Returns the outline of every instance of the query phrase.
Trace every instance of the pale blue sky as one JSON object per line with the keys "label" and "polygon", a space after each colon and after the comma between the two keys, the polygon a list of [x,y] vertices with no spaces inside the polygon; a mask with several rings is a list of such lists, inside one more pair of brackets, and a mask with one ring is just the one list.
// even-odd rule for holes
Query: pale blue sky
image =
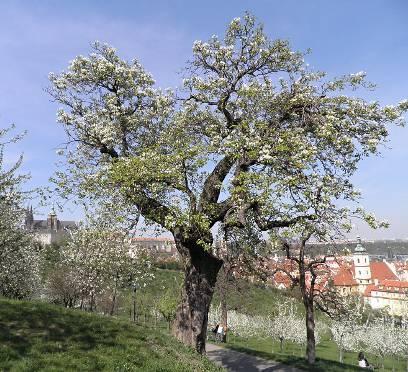
{"label": "pale blue sky", "polygon": [[[389,105],[408,97],[408,29],[407,24],[408,2],[404,0],[382,1],[369,0],[361,1],[287,1],[168,1],[14,1],[0,0],[0,79],[1,83],[0,126],[4,127],[13,122],[20,130],[27,129],[28,134],[24,141],[9,149],[9,162],[24,151],[25,168],[31,172],[33,186],[46,185],[55,168],[56,155],[55,150],[64,139],[63,131],[55,122],[56,106],[43,90],[48,85],[47,76],[50,71],[59,72],[75,55],[88,53],[91,41],[98,40],[109,43],[116,47],[124,58],[137,58],[154,77],[160,87],[176,87],[179,83],[178,72],[190,56],[192,43],[195,39],[207,39],[214,34],[222,35],[227,22],[248,10],[258,17],[271,37],[288,39],[295,49],[304,50],[311,48],[313,53],[306,58],[311,66],[338,75],[351,72],[366,71],[370,80],[378,84],[378,89],[367,97]],[[408,177],[406,167],[408,163],[408,128],[391,131],[389,147],[380,158],[364,161],[354,181],[364,193],[363,205],[391,223],[391,228],[385,231],[371,232],[360,226],[357,231],[366,238],[408,238]],[[64,218],[79,218],[79,212],[66,209]]]}

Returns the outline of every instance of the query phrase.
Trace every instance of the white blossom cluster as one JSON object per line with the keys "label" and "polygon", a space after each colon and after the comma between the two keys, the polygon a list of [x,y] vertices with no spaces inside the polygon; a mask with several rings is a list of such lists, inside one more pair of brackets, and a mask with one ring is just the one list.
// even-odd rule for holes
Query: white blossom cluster
{"label": "white blossom cluster", "polygon": [[[252,316],[233,311],[228,311],[228,329],[235,335],[245,338],[271,338],[279,342],[289,341],[296,344],[305,345],[307,340],[306,335],[306,325],[304,317],[297,315],[293,307],[288,303],[284,303],[279,307],[279,311],[273,316]],[[210,327],[219,323],[221,318],[220,309],[211,307],[208,317],[208,323]],[[316,343],[320,342],[322,333],[326,330],[323,323],[317,322],[315,332]]]}
{"label": "white blossom cluster", "polygon": [[353,321],[347,320],[341,320],[333,321],[330,326],[330,330],[332,334],[333,340],[338,346],[340,353],[340,361],[342,361],[342,351],[349,351],[358,352],[363,350],[374,355],[380,356],[380,362],[386,356],[398,357],[408,359],[408,329],[398,326],[392,322],[387,322],[381,318],[364,324],[359,324]]}
{"label": "white blossom cluster", "polygon": [[[113,47],[97,42],[93,46],[94,52],[88,57],[79,56],[70,63],[67,71],[58,75],[51,73],[49,78],[53,85],[50,89],[50,94],[55,95],[58,101],[69,109],[59,109],[57,113],[57,121],[65,125],[73,139],[97,146],[104,146],[108,147],[121,146],[124,152],[131,150],[121,140],[124,136],[128,137],[128,132],[132,133],[126,140],[131,146],[135,142],[141,142],[148,126],[155,122],[155,115],[167,115],[169,106],[172,100],[171,94],[163,94],[153,88],[154,80],[143,68],[138,61],[124,62],[118,57]],[[145,139],[151,141],[152,137]]]}

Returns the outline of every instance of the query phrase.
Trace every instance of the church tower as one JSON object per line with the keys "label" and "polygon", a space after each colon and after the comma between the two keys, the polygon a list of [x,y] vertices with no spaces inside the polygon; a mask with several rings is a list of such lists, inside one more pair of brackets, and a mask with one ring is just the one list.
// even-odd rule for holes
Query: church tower
{"label": "church tower", "polygon": [[56,213],[54,207],[53,207],[48,216],[47,221],[47,228],[50,230],[54,231],[58,231],[58,221]]}
{"label": "church tower", "polygon": [[355,272],[355,279],[358,284],[360,292],[363,292],[367,285],[371,283],[371,276],[370,263],[369,256],[365,248],[362,246],[360,237],[357,237],[357,244],[354,250],[353,257]]}

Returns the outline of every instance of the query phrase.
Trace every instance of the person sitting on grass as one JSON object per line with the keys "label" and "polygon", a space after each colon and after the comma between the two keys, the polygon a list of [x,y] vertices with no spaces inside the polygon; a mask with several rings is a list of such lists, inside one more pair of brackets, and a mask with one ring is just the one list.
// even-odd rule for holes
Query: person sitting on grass
{"label": "person sitting on grass", "polygon": [[369,363],[365,357],[363,352],[361,351],[358,355],[358,363],[359,367],[364,368],[373,369],[373,368]]}

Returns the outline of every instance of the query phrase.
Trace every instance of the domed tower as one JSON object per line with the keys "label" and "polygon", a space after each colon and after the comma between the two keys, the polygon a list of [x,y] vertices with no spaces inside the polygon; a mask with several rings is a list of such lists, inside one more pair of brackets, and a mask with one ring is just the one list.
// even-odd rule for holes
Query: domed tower
{"label": "domed tower", "polygon": [[358,284],[360,292],[363,292],[366,286],[371,283],[371,276],[370,263],[369,256],[365,248],[362,246],[360,237],[357,237],[357,244],[354,250],[353,257],[354,264],[355,270],[355,279]]}

